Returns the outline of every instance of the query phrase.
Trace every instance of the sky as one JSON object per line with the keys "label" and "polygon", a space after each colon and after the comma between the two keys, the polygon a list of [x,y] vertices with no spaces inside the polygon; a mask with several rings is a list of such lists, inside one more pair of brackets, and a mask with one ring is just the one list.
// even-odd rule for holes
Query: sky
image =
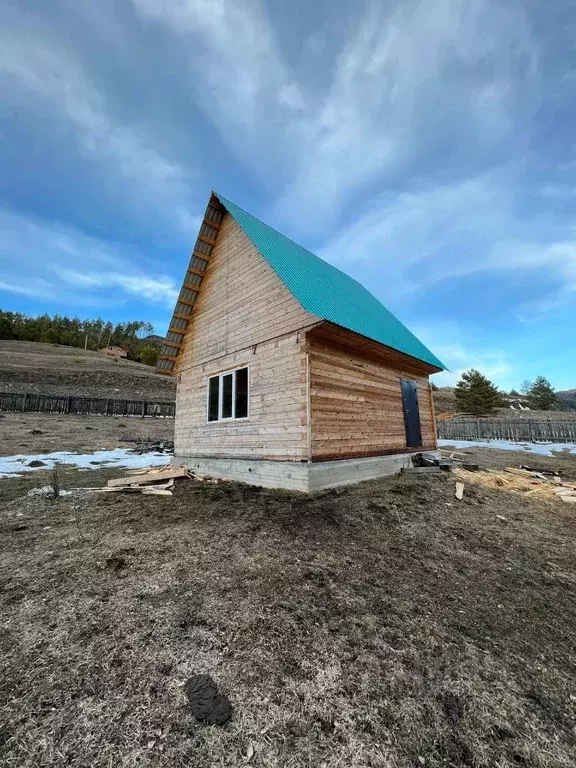
{"label": "sky", "polygon": [[163,334],[212,188],[362,282],[442,359],[450,371],[434,377],[439,385],[454,384],[462,371],[474,366],[507,390],[542,373],[557,389],[576,388],[576,0],[313,0],[100,0],[96,3],[61,0],[4,0],[0,9],[0,308],[28,313],[60,313],[114,320],[144,319]]}

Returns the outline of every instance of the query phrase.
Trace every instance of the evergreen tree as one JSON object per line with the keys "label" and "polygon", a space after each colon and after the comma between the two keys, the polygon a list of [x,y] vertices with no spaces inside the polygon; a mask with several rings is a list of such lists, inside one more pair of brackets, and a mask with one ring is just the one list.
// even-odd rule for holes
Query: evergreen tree
{"label": "evergreen tree", "polygon": [[538,376],[532,384],[527,393],[529,406],[533,409],[542,410],[551,410],[557,404],[558,399],[549,381],[544,376]]}
{"label": "evergreen tree", "polygon": [[12,339],[13,337],[12,329],[12,325],[10,321],[7,317],[0,316],[0,339]]}
{"label": "evergreen tree", "polygon": [[501,393],[486,377],[477,370],[472,369],[463,373],[455,389],[456,404],[459,411],[476,416],[492,415],[498,408],[503,407],[504,403]]}
{"label": "evergreen tree", "polygon": [[430,387],[432,391],[438,391],[438,387],[432,380],[430,383]]}
{"label": "evergreen tree", "polygon": [[96,350],[111,343],[116,343],[126,348],[131,359],[137,360],[139,349],[142,344],[142,336],[153,332],[153,326],[147,321],[133,321],[114,325],[99,318],[95,320],[82,320],[59,315],[51,316],[46,314],[36,317],[31,317],[18,313],[0,310],[0,338],[27,341],[37,341],[45,343],[52,343],[84,348],[88,335],[88,349]]}
{"label": "evergreen tree", "polygon": [[140,348],[139,353],[139,361],[145,364],[152,366],[156,365],[159,355],[160,350],[157,346],[151,345],[145,345]]}

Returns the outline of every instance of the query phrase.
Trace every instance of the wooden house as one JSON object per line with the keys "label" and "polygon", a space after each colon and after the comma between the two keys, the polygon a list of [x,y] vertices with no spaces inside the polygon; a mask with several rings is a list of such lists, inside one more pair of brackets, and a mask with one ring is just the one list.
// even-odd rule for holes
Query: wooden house
{"label": "wooden house", "polygon": [[99,350],[99,351],[110,356],[118,358],[126,358],[128,353],[126,349],[121,346],[117,344],[112,344]]}
{"label": "wooden house", "polygon": [[214,192],[205,213],[157,366],[159,372],[178,376],[174,457],[197,471],[269,487],[283,487],[306,491],[366,479],[397,471],[411,462],[412,453],[436,449],[436,433],[429,375],[443,369],[442,363],[361,284]]}

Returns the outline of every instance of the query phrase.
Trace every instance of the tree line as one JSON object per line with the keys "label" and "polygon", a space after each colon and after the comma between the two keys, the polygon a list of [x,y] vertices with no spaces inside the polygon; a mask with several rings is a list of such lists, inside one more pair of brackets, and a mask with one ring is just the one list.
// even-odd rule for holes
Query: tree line
{"label": "tree line", "polygon": [[46,314],[34,317],[19,313],[0,310],[0,339],[7,340],[34,341],[97,350],[114,344],[119,345],[126,349],[128,358],[151,365],[155,365],[159,352],[158,345],[147,341],[146,336],[153,333],[153,326],[147,321],[132,321],[114,324],[101,318],[82,320],[76,317],[72,318],[62,315],[51,315]]}
{"label": "tree line", "polygon": [[538,376],[533,382],[525,381],[522,386],[522,395],[513,389],[508,393],[502,392],[485,376],[474,368],[463,373],[455,388],[456,404],[459,412],[477,416],[493,415],[500,408],[505,407],[509,404],[508,400],[517,398],[533,410],[565,410],[560,401],[550,382],[544,376]]}

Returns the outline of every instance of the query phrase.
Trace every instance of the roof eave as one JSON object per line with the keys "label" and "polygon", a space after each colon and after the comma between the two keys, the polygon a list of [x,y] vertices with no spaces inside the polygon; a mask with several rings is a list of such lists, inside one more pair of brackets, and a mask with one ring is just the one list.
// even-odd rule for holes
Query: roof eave
{"label": "roof eave", "polygon": [[366,340],[376,345],[383,350],[389,350],[397,354],[401,355],[409,360],[413,361],[423,368],[428,369],[426,374],[430,375],[448,370],[438,359],[439,366],[421,358],[415,357],[398,348],[385,344],[380,341],[352,330],[346,327],[325,319],[311,328],[308,332],[312,332],[322,326],[331,326],[342,330],[349,334]]}

